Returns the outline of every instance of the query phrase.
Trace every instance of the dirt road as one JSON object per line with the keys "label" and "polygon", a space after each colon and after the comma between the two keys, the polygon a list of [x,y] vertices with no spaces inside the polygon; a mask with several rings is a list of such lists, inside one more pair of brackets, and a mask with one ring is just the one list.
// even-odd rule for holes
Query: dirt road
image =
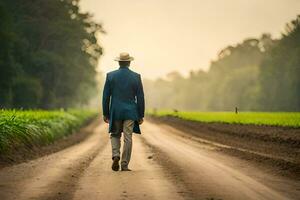
{"label": "dirt road", "polygon": [[272,200],[299,199],[300,195],[300,182],[275,175],[271,172],[257,167],[249,162],[223,154],[212,145],[203,144],[182,135],[186,134],[166,125],[158,125],[147,121],[142,126],[143,134],[134,136],[133,156],[130,167],[134,171],[128,172],[112,172],[111,167],[111,153],[109,139],[106,125],[100,124],[93,131],[89,137],[80,143],[53,154],[28,162],[0,169],[0,200],[15,199],[60,199],[93,200],[160,199],[198,199],[268,199]]}

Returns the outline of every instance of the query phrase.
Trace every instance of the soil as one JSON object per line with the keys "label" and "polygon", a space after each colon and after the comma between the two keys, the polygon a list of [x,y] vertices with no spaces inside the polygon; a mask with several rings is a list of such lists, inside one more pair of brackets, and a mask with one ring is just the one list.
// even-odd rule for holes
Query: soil
{"label": "soil", "polygon": [[277,172],[300,180],[300,128],[279,127],[273,126],[240,125],[236,124],[208,123],[204,123],[193,121],[189,121],[174,117],[151,117],[149,120],[162,125],[166,124],[178,130],[184,131],[184,137],[193,136],[192,139],[219,147],[218,150],[247,160],[252,160],[260,164],[266,164],[273,167],[279,171]]}
{"label": "soil", "polygon": [[300,193],[300,181],[279,174],[268,167],[264,168],[258,166],[256,162],[227,154],[222,151],[222,145],[206,140],[200,141],[200,137],[192,135],[188,129],[182,131],[178,128],[164,123],[146,119],[142,127],[142,135],[133,135],[133,149],[131,161],[129,167],[132,171],[124,172],[120,171],[116,172],[111,170],[111,147],[107,133],[108,125],[103,123],[96,123],[82,141],[55,152],[30,161],[4,167],[0,171],[0,199],[10,200],[15,199],[67,200],[71,199],[78,200],[87,199],[134,200],[138,199],[149,200],[162,200],[166,199],[181,200],[209,200],[223,199],[238,200],[242,199],[249,200],[299,199]]}
{"label": "soil", "polygon": [[94,129],[99,123],[100,122],[99,117],[98,119],[94,119],[89,121],[84,124],[80,130],[76,132],[58,140],[51,144],[45,146],[41,146],[37,144],[35,145],[37,146],[29,146],[31,147],[26,146],[16,149],[5,155],[0,155],[0,168],[7,166],[29,161],[43,156],[57,152],[63,149],[78,143],[82,141],[91,134]]}

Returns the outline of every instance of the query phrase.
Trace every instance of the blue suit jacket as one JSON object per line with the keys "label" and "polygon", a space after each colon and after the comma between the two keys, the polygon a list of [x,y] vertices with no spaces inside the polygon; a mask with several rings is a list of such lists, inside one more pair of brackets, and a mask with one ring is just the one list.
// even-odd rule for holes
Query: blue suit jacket
{"label": "blue suit jacket", "polygon": [[140,74],[136,73],[132,71],[127,67],[120,67],[119,69],[108,73],[106,77],[103,93],[102,105],[103,109],[103,115],[110,119],[109,128],[109,133],[113,132],[114,127],[112,125],[114,120],[126,120],[130,119],[135,121],[134,125],[133,132],[137,133],[141,133],[138,122],[138,120],[144,117],[145,105],[143,88]]}

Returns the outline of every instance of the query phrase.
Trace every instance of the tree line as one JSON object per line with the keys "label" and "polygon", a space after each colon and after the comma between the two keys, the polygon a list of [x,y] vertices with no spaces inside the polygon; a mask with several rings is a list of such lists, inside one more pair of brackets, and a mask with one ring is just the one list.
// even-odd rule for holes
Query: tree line
{"label": "tree line", "polygon": [[70,107],[87,103],[91,96],[95,94],[96,86],[96,68],[98,60],[102,53],[102,48],[98,45],[96,37],[98,33],[104,33],[102,26],[94,22],[90,14],[80,12],[79,7],[79,0],[12,0],[1,0],[0,7],[0,108],[42,108],[46,109]]}
{"label": "tree line", "polygon": [[233,111],[236,107],[241,110],[248,111],[300,111],[300,15],[294,20],[293,20],[286,25],[285,30],[280,39],[272,39],[271,34],[264,34],[259,38],[249,38],[235,45],[229,46],[221,50],[216,60],[212,61],[207,72],[202,70],[190,72],[189,78],[185,78],[177,72],[169,73],[166,79],[148,80],[144,81],[147,100],[148,108],[188,110],[194,110]]}

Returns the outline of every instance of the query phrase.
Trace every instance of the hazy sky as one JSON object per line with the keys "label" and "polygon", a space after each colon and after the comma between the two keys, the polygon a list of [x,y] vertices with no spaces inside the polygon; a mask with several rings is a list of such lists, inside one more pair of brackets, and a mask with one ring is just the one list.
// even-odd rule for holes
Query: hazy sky
{"label": "hazy sky", "polygon": [[265,32],[271,33],[275,37],[279,37],[286,23],[295,18],[297,14],[300,14],[300,0],[81,0],[82,10],[88,11],[94,15],[96,21],[102,23],[107,34],[100,37],[100,43],[104,48],[104,54],[100,60],[99,67],[102,71],[106,72],[114,69],[118,67],[117,63],[112,60],[121,52],[129,52],[135,59],[132,64],[132,68],[147,78],[155,78],[163,76],[172,71],[178,71],[186,75],[190,70],[207,69],[211,60],[216,58],[217,53],[223,48],[230,44],[234,44],[248,37],[258,37]]}

